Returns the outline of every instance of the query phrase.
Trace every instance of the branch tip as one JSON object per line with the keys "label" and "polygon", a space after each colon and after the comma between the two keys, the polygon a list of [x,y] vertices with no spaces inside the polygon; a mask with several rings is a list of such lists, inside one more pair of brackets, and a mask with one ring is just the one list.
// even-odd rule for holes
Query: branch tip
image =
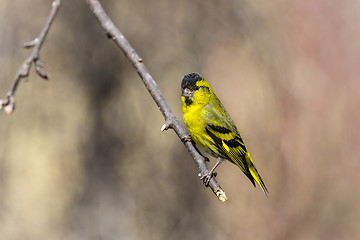
{"label": "branch tip", "polygon": [[216,188],[215,191],[216,195],[221,202],[224,202],[228,200],[228,199],[224,191],[220,188]]}
{"label": "branch tip", "polygon": [[30,41],[26,42],[23,44],[23,47],[27,49],[32,48],[35,46],[35,40]]}
{"label": "branch tip", "polygon": [[162,125],[161,129],[161,133],[162,132],[169,129],[170,128],[172,128],[172,124],[173,125],[171,121],[164,121],[166,122]]}
{"label": "branch tip", "polygon": [[10,105],[6,105],[4,108],[4,112],[8,115],[9,115],[14,111],[15,107],[15,105],[13,104],[8,104]]}
{"label": "branch tip", "polygon": [[52,4],[53,9],[54,8],[58,8],[60,6],[61,2],[61,0],[54,0]]}
{"label": "branch tip", "polygon": [[36,73],[42,78],[46,80],[48,80],[50,78],[48,73],[44,70],[43,66],[43,62],[39,60],[38,59],[35,63],[36,67]]}
{"label": "branch tip", "polygon": [[161,132],[162,132],[168,129],[168,126],[165,124],[163,124],[161,128]]}

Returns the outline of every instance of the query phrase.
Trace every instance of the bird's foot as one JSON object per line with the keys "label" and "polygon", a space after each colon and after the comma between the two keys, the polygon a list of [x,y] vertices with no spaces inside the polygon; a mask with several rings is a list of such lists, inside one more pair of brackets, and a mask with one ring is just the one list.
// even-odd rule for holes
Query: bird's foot
{"label": "bird's foot", "polygon": [[181,140],[183,143],[188,142],[192,142],[193,141],[190,135],[184,137],[182,137]]}
{"label": "bird's foot", "polygon": [[209,183],[211,179],[212,178],[217,176],[217,172],[211,172],[211,171],[207,174],[204,175],[199,179],[202,180],[206,187],[210,186],[209,185]]}

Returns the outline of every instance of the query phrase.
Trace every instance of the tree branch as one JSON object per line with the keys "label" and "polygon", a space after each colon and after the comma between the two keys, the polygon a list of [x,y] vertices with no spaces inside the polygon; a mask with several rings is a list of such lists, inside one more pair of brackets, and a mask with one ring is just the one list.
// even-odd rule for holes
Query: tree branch
{"label": "tree branch", "polygon": [[[142,59],[136,52],[124,36],[118,29],[107,15],[98,0],[87,0],[89,7],[96,17],[109,38],[113,40],[117,47],[121,49],[127,58],[137,71],[143,82],[159,108],[165,119],[165,123],[161,129],[163,131],[172,128],[182,141],[194,160],[200,171],[201,177],[210,172],[209,171],[204,159],[197,150],[195,146],[191,141],[186,141],[189,139],[189,135],[185,129],[181,125],[179,121],[175,116],[165,100],[160,90],[144,64]],[[217,182],[214,176],[210,181],[209,185],[212,190],[223,203],[227,200],[225,193]]]}
{"label": "tree branch", "polygon": [[40,59],[39,52],[56,15],[61,4],[61,0],[54,0],[49,15],[43,28],[38,36],[34,40],[24,43],[24,48],[34,48],[29,56],[23,63],[18,70],[15,77],[15,80],[10,90],[8,91],[6,99],[0,99],[0,109],[4,109],[5,113],[10,114],[14,111],[15,107],[15,100],[14,96],[17,88],[22,78],[26,80],[28,78],[32,63],[34,63],[36,72],[40,77],[46,80],[49,79],[49,74],[43,69],[43,63]]}

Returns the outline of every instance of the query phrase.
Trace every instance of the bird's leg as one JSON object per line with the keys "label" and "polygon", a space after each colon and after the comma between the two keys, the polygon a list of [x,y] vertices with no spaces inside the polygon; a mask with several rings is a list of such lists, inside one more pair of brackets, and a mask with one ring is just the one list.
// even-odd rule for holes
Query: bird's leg
{"label": "bird's leg", "polygon": [[217,157],[217,161],[216,163],[213,167],[209,172],[210,173],[206,174],[200,178],[204,182],[205,186],[208,186],[210,181],[212,177],[216,177],[217,173],[213,171],[219,166],[219,165],[223,160],[219,157],[218,159]]}

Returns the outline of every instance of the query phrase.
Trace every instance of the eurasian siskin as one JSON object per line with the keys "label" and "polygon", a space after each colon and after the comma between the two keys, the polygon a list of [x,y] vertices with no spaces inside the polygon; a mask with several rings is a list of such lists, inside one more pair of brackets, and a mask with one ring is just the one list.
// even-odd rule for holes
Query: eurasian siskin
{"label": "eurasian siskin", "polygon": [[220,101],[214,93],[207,81],[203,77],[196,73],[191,73],[184,76],[181,83],[182,95],[181,99],[182,105],[183,118],[193,141],[211,155],[217,158],[217,162],[208,174],[202,177],[202,178],[207,185],[210,180],[216,167],[225,159],[237,165],[255,186],[255,181],[259,184],[266,196],[268,191],[254,164],[250,155],[233,121]]}

